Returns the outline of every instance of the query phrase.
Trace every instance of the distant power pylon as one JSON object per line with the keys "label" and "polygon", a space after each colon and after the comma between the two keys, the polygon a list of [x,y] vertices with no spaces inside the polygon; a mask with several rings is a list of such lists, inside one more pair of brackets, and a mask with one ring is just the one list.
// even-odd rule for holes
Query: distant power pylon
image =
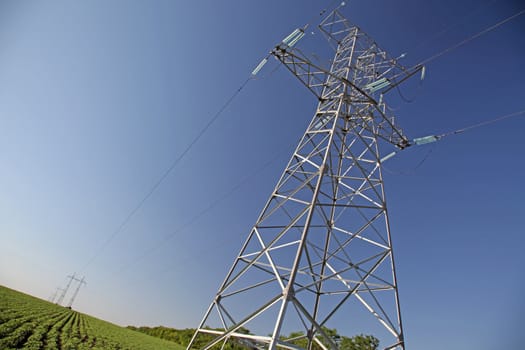
{"label": "distant power pylon", "polygon": [[389,114],[383,98],[384,94],[420,70],[420,66],[405,68],[378,46],[375,41],[335,10],[322,21],[319,28],[336,52],[329,70],[312,63],[295,45],[304,35],[304,29],[297,29],[270,52],[295,75],[319,100],[317,110],[271,195],[190,342],[188,349],[222,347],[231,342],[251,348],[266,349],[338,349],[340,339],[330,335],[329,329],[335,328],[343,335],[369,334],[377,337],[385,349],[404,349],[404,343],[393,251],[381,169],[382,162],[391,155],[393,150],[408,147],[408,141]]}
{"label": "distant power pylon", "polygon": [[82,285],[82,284],[86,284],[85,280],[84,282],[85,277],[83,277],[80,280],[75,278],[76,281],[78,281],[77,287],[74,292],[71,298],[70,299],[69,304],[68,302],[67,307],[71,307]]}
{"label": "distant power pylon", "polygon": [[68,280],[66,287],[67,288],[62,289],[62,293],[60,295],[56,303],[57,305],[61,305],[64,298],[68,291],[71,284],[73,280],[76,280],[75,274],[71,275],[69,275],[67,276]]}
{"label": "distant power pylon", "polygon": [[59,287],[57,287],[54,293],[49,297],[48,301],[52,303],[54,303],[59,291],[63,291],[64,290]]}

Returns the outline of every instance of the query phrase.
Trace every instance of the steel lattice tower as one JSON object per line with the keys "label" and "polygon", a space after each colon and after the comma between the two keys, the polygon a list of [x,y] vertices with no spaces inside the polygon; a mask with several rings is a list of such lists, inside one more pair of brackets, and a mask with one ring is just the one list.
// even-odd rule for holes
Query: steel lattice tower
{"label": "steel lattice tower", "polygon": [[82,279],[75,279],[78,283],[77,287],[74,292],[67,305],[67,307],[71,308],[74,301],[82,285],[82,284],[86,284],[85,279],[85,277],[82,277]]}
{"label": "steel lattice tower", "polygon": [[[317,110],[264,208],[189,344],[187,349],[224,349],[230,342],[250,348],[277,349],[339,349],[338,340],[330,336],[328,327],[336,328],[343,334],[351,336],[357,333],[371,334],[381,339],[381,347],[388,349],[404,349],[404,344],[393,252],[380,163],[389,156],[382,156],[379,148],[405,148],[408,144],[407,139],[395,125],[393,117],[388,115],[382,95],[417,71],[422,67],[405,68],[383,51],[374,41],[335,10],[326,17],[319,27],[336,51],[329,71],[314,64],[294,45],[305,33],[299,28],[275,47],[271,54],[289,69],[319,100]],[[287,338],[291,331],[299,331],[291,338]]]}
{"label": "steel lattice tower", "polygon": [[63,300],[66,295],[73,280],[77,280],[77,277],[76,279],[75,274],[71,275],[66,276],[69,280],[66,286],[66,288],[62,289],[62,292],[58,299],[56,303],[57,305],[61,305]]}

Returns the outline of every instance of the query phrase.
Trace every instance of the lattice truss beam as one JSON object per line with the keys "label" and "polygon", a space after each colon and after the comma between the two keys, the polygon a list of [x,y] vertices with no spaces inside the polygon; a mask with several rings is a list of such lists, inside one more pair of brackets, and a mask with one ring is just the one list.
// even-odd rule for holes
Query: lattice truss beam
{"label": "lattice truss beam", "polygon": [[[393,117],[387,115],[382,94],[415,72],[398,65],[397,60],[391,58],[357,27],[353,26],[339,12],[333,11],[319,27],[336,49],[330,70],[314,65],[298,49],[281,42],[272,52],[319,100],[318,108],[270,197],[204,317],[188,348],[220,348],[232,341],[250,348],[289,349],[338,349],[338,341],[327,333],[327,327],[355,326],[356,331],[379,336],[385,348],[403,348],[403,337],[389,227],[381,170],[380,144],[390,144],[402,148],[407,145],[407,139],[395,125]],[[291,340],[285,337],[291,331],[298,331]]]}

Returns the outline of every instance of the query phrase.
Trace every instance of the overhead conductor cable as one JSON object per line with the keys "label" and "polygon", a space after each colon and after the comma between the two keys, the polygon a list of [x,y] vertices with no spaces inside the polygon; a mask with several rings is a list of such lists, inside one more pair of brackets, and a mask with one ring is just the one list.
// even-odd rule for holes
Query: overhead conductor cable
{"label": "overhead conductor cable", "polygon": [[[409,142],[408,146],[419,146],[436,142],[440,140],[445,137],[459,134],[472,129],[480,127],[500,121],[513,117],[521,115],[525,115],[525,109],[519,111],[508,114],[492,119],[481,122],[462,128],[449,132],[437,135],[428,135],[423,137],[415,138]],[[389,159],[395,156],[399,151],[393,151],[380,159],[380,163],[384,162]]]}

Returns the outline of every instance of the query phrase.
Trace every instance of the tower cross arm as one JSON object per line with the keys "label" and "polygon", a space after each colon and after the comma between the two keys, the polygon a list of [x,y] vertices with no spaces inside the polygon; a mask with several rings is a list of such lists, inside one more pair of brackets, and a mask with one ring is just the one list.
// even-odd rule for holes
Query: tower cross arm
{"label": "tower cross arm", "polygon": [[411,67],[406,67],[398,63],[406,54],[393,58],[370,37],[358,27],[353,25],[337,11],[333,11],[319,27],[331,44],[335,44],[336,53],[330,69],[325,68],[309,59],[295,44],[304,34],[303,29],[296,29],[295,40],[291,41],[285,39],[270,52],[278,60],[304,85],[312,92],[321,103],[335,99],[342,99],[346,107],[346,113],[352,116],[351,125],[361,127],[371,132],[381,139],[401,149],[407,148],[410,144],[400,128],[395,125],[393,117],[389,115],[384,99],[385,94],[398,86],[420,71],[424,78],[424,66],[418,65]]}
{"label": "tower cross arm", "polygon": [[[401,149],[408,147],[409,142],[402,132],[394,123],[394,117],[386,115],[386,106],[383,100],[383,95],[390,90],[421,70],[420,66],[406,69],[402,67],[400,73],[391,75],[390,79],[382,78],[388,84],[382,83],[378,84],[370,83],[360,86],[353,82],[342,74],[330,71],[311,62],[300,50],[281,43],[271,53],[321,101],[326,101],[334,96],[323,96],[324,89],[328,84],[329,80],[335,80],[347,87],[343,99],[347,105],[362,106],[365,113],[360,121],[363,126],[376,134],[382,139]],[[373,96],[380,91],[379,100]],[[359,79],[359,74],[353,74]],[[373,119],[374,123],[368,123]]]}
{"label": "tower cross arm", "polygon": [[274,48],[271,53],[276,58],[295,76],[321,101],[327,99],[322,95],[324,87],[327,85],[328,78],[334,79],[355,89],[361,97],[362,101],[377,104],[377,102],[371,95],[348,79],[342,74],[335,73],[314,63],[305,56],[300,50],[281,43]]}
{"label": "tower cross arm", "polygon": [[364,123],[362,127],[375,134],[379,138],[389,143],[402,150],[411,145],[409,139],[404,134],[403,130],[396,125],[394,116],[387,115],[386,106],[382,101],[382,96],[379,104],[374,106],[371,112],[371,117],[377,120],[373,123]]}

